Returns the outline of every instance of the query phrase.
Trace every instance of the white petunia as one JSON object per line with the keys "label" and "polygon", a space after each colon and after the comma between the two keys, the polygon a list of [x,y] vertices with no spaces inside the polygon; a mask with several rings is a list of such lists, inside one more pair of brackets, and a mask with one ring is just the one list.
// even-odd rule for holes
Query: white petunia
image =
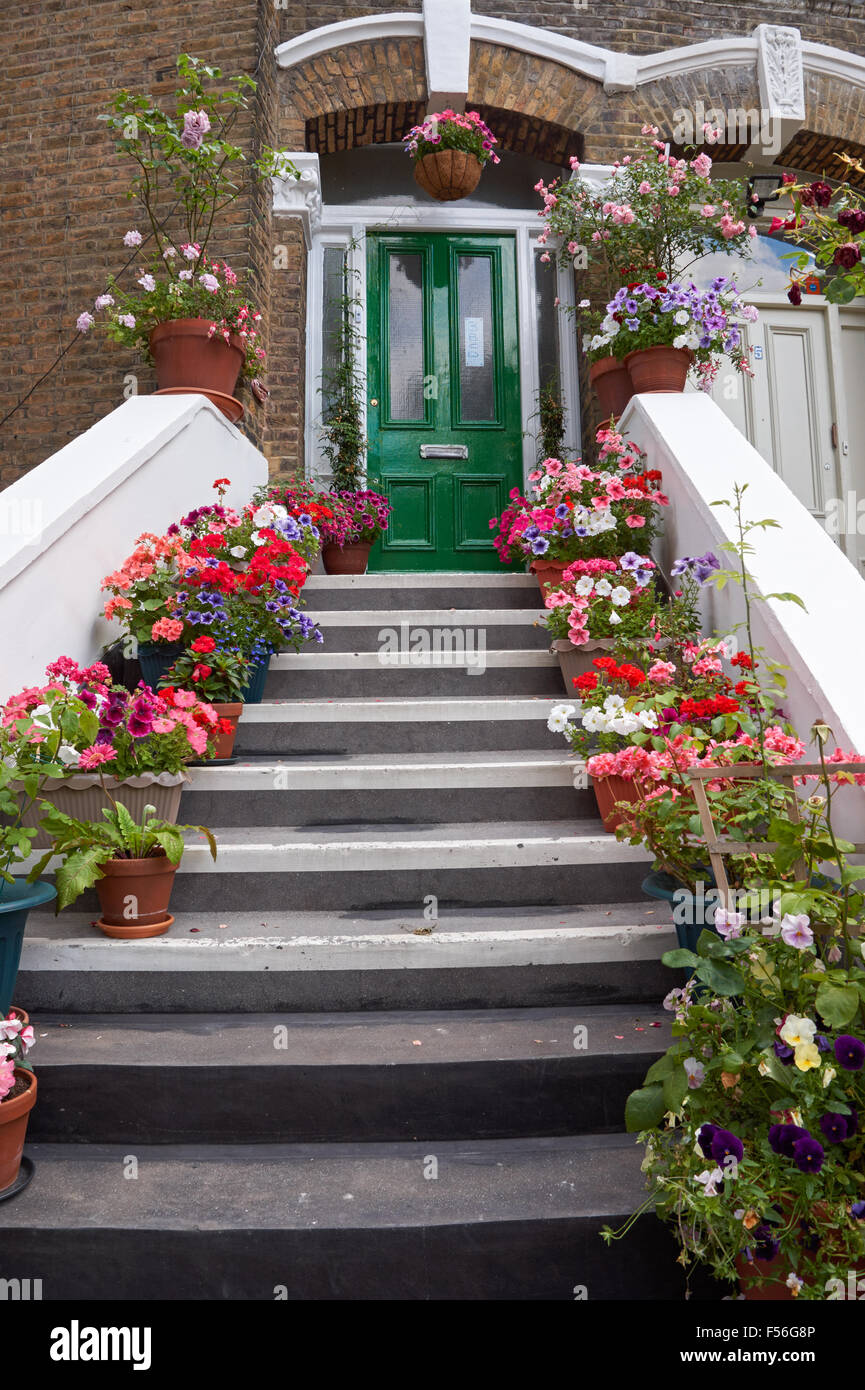
{"label": "white petunia", "polygon": [[590,576],[586,575],[581,578],[575,586],[575,593],[580,596],[587,596],[593,593],[594,585],[594,581]]}
{"label": "white petunia", "polygon": [[608,620],[611,625],[618,625],[623,621],[619,615],[615,610],[611,610]]}
{"label": "white petunia", "polygon": [[599,596],[606,597],[612,593],[612,586],[607,578],[603,578],[598,580],[595,586],[595,593]]}
{"label": "white petunia", "polygon": [[630,591],[625,587],[620,585],[613,589],[610,595],[611,602],[618,607],[628,606],[631,596]]}

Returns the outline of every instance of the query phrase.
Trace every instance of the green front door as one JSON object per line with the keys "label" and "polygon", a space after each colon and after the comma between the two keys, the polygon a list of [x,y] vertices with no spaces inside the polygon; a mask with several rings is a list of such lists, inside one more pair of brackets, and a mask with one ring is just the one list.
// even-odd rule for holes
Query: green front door
{"label": "green front door", "polygon": [[492,570],[500,568],[488,520],[503,510],[512,487],[522,487],[522,436],[514,238],[506,235],[375,233],[368,237],[368,486],[387,495],[394,508],[388,532],[372,551],[371,570]]}

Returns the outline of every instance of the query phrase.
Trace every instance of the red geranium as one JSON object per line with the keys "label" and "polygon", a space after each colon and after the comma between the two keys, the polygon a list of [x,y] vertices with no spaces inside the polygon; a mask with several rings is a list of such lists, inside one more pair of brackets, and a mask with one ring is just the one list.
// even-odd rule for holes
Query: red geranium
{"label": "red geranium", "polygon": [[191,650],[197,653],[205,654],[214,651],[216,647],[216,642],[211,636],[203,635],[195,640],[191,646]]}

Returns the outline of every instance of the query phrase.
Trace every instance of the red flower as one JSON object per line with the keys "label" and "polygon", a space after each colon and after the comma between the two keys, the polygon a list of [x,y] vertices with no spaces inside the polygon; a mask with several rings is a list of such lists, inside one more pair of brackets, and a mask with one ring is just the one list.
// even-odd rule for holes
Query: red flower
{"label": "red flower", "polygon": [[731,658],[731,665],[736,666],[744,670],[753,670],[753,661],[748,653],[741,651]]}
{"label": "red flower", "polygon": [[191,646],[191,650],[197,653],[209,653],[215,650],[216,646],[215,640],[209,636],[203,635],[195,640]]}
{"label": "red flower", "polygon": [[586,672],[573,679],[573,685],[579,690],[593,690],[597,688],[599,678],[597,672]]}
{"label": "red flower", "polygon": [[229,734],[233,731],[234,727],[233,721],[227,718],[222,717],[217,720],[216,727],[219,733],[225,734]]}
{"label": "red flower", "polygon": [[214,481],[213,488],[217,489],[221,487],[226,487],[231,486],[231,481],[226,478],[220,478]]}
{"label": "red flower", "polygon": [[212,672],[212,667],[204,664],[196,664],[192,671],[192,680],[195,682],[206,680]]}

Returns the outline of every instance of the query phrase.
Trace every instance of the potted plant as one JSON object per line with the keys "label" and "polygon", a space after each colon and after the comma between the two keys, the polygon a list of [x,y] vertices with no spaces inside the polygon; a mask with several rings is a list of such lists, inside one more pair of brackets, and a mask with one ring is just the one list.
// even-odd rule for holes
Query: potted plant
{"label": "potted plant", "polygon": [[718,276],[707,291],[701,293],[693,283],[671,282],[660,287],[654,283],[630,284],[618,290],[609,303],[599,333],[590,342],[590,350],[598,351],[612,343],[627,367],[636,393],[683,392],[688,374],[695,361],[701,386],[708,390],[717,372],[720,356],[728,355],[739,372],[753,376],[744,341],[744,327],[758,318],[756,307],[741,303],[734,281]]}
{"label": "potted plant", "polygon": [[[586,271],[591,256],[593,297],[583,299],[578,309],[589,318],[583,345],[590,363],[590,379],[606,418],[619,416],[633,390],[621,348],[597,328],[616,287],[645,280],[660,286],[684,275],[692,263],[709,253],[748,255],[757,228],[747,219],[748,195],[744,180],[712,178],[712,160],[704,149],[689,148],[681,158],[670,153],[656,126],[646,124],[633,148],[614,163],[612,174],[602,189],[582,176],[578,159],[571,158],[571,178],[535,185],[544,203],[545,224],[540,241],[553,247],[561,266]],[[552,260],[549,250],[542,257]]]}
{"label": "potted plant", "polygon": [[214,760],[223,761],[232,757],[238,722],[243,710],[243,696],[249,681],[249,663],[241,654],[218,649],[213,637],[205,635],[196,639],[182,656],[176,660],[164,679],[158,694],[171,706],[182,708],[185,694],[192,691],[196,698],[210,704],[218,715],[212,754]]}
{"label": "potted plant", "polygon": [[[793,241],[806,243],[807,250],[793,259],[796,267],[807,275],[815,263],[826,270],[820,280],[820,290],[831,303],[847,304],[865,291],[865,271],[862,263],[865,210],[862,195],[847,181],[834,188],[823,180],[795,183],[793,175],[784,174],[785,191],[794,201],[794,215],[787,218],[772,218],[770,232],[785,232]],[[847,166],[845,179],[865,173],[859,160],[840,152],[837,157]],[[800,305],[804,281],[794,276],[788,294],[791,304]]]}
{"label": "potted plant", "polygon": [[[209,250],[222,212],[242,193],[237,167],[244,162],[243,150],[230,139],[239,116],[246,110],[257,84],[246,73],[224,80],[221,71],[183,53],[176,59],[180,81],[175,112],[162,111],[149,96],[119,90],[104,118],[114,135],[117,152],[132,161],[136,170],[128,193],[143,212],[145,232],[132,228],[125,235],[123,244],[133,252],[123,271],[133,271],[135,288],[112,277],[92,307],[77,318],[78,331],[87,333],[100,314],[106,313],[108,334],[123,345],[138,347],[155,366],[160,391],[170,393],[196,391],[207,395],[229,419],[238,420],[244,406],[233,395],[238,380],[256,379],[265,355],[260,342],[261,315],[251,306],[240,276]],[[297,170],[269,148],[264,148],[251,168],[257,178],[278,175],[299,177]]]}
{"label": "potted plant", "polygon": [[366,572],[371,548],[376,539],[386,530],[392,507],[385,497],[373,491],[346,491],[328,495],[328,504],[332,515],[321,523],[323,565],[327,574],[362,574]]}
{"label": "potted plant", "polygon": [[175,920],[168,911],[174,877],[185,848],[181,832],[195,830],[204,835],[214,861],[218,852],[212,833],[205,827],[180,825],[157,816],[153,805],[147,805],[137,821],[122,802],[117,801],[106,791],[111,806],[102,811],[102,820],[79,820],[53,809],[43,818],[43,825],[53,840],[53,847],[32,872],[36,875],[55,854],[62,860],[55,872],[58,911],[70,905],[87,889],[95,885],[102,913],[96,924],[108,936],[131,940],[164,934]]}
{"label": "potted plant", "polygon": [[647,552],[658,530],[658,508],[668,505],[668,498],[660,491],[661,471],[644,469],[643,455],[618,432],[606,427],[597,431],[598,463],[596,469],[576,461],[546,458],[530,474],[531,496],[523,497],[516,488],[511,492],[510,503],[500,517],[490,519],[490,529],[499,531],[492,542],[503,564],[523,556],[529,563],[543,594],[560,583],[563,572],[576,560],[616,557],[630,549],[637,535]]}
{"label": "potted plant", "polygon": [[30,857],[37,834],[36,826],[25,824],[25,817],[37,801],[43,781],[51,771],[62,772],[62,768],[40,760],[37,749],[31,747],[29,761],[20,750],[15,757],[11,756],[7,736],[7,725],[0,732],[0,849],[0,1017],[6,1016],[11,1006],[28,913],[52,900],[55,895],[54,886],[48,882],[31,880],[11,872],[17,865],[23,866]]}
{"label": "potted plant", "polygon": [[468,196],[478,184],[484,166],[490,162],[497,164],[501,161],[495,152],[496,138],[475,111],[460,113],[447,109],[428,116],[422,124],[414,127],[404,137],[405,150],[413,158],[415,180],[423,190],[438,201],[454,201]]}
{"label": "potted plant", "polygon": [[[651,1188],[646,1204],[675,1230],[684,1266],[707,1265],[717,1277],[739,1285],[746,1299],[844,1299],[865,1267],[865,1217],[862,1116],[865,1103],[865,981],[861,949],[865,869],[848,861],[849,846],[832,829],[832,804],[840,781],[823,749],[829,730],[815,725],[820,751],[820,794],[808,797],[795,817],[780,809],[770,820],[771,852],[753,862],[736,910],[718,911],[718,934],[702,933],[694,951],[676,950],[663,956],[669,967],[692,967],[696,977],[668,995],[664,1005],[674,1013],[673,1044],[627,1101],[626,1124],[646,1146],[645,1168]],[[608,1241],[624,1234],[625,1229],[602,1233]],[[814,877],[818,865],[828,876]]]}
{"label": "potted plant", "polygon": [[647,629],[649,618],[655,605],[653,560],[630,551],[617,559],[574,560],[563,572],[558,588],[548,590],[544,601],[548,612],[545,624],[552,638],[552,649],[558,656],[566,689],[570,689],[576,677],[590,670],[593,652],[612,649],[617,643],[626,646],[638,640]]}
{"label": "potted plant", "polygon": [[182,706],[171,704],[144,684],[132,691],[111,684],[108,669],[100,662],[83,669],[66,656],[47,667],[48,684],[13,695],[3,707],[3,746],[9,762],[19,770],[30,768],[36,755],[43,760],[38,795],[22,807],[22,824],[38,830],[33,845],[40,849],[48,843],[44,830],[39,830],[41,805],[46,801],[80,819],[96,818],[105,804],[105,794],[121,787],[128,806],[137,816],[150,801],[167,820],[176,817],[189,760],[208,756],[217,733],[217,714],[210,705],[188,692]]}
{"label": "potted plant", "polygon": [[34,1029],[13,1013],[4,1016],[0,1012],[0,1194],[8,1191],[18,1179],[29,1116],[37,1097],[37,1080],[27,1056],[34,1041]]}

